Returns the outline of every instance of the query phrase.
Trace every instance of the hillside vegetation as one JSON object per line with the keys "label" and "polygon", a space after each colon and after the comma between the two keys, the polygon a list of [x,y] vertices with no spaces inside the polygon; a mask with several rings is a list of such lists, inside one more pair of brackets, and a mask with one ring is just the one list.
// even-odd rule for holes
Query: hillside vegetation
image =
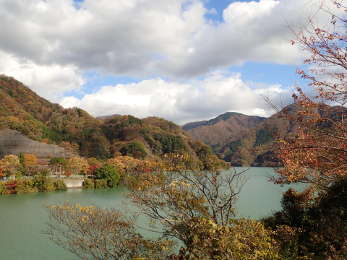
{"label": "hillside vegetation", "polygon": [[[300,116],[298,104],[291,104],[281,110],[268,118],[255,117],[234,113],[226,113],[211,120],[186,124],[183,128],[195,139],[211,145],[217,154],[226,161],[230,162],[234,166],[257,166],[274,167],[281,166],[281,162],[277,157],[275,153],[277,142],[291,137],[295,136],[299,127],[297,120]],[[347,109],[340,106],[330,107],[326,105],[322,105],[318,110],[322,117],[327,117],[333,120],[338,120],[345,113]],[[234,125],[233,130],[225,126]],[[327,125],[321,127],[330,127]]]}
{"label": "hillside vegetation", "polygon": [[256,126],[266,119],[265,118],[256,116],[248,116],[243,114],[232,112],[227,112],[213,119],[206,121],[202,121],[185,124],[182,128],[189,133],[190,136],[197,140],[200,140],[209,145],[210,145],[217,151],[227,143],[238,140],[244,133],[246,131],[251,128]]}
{"label": "hillside vegetation", "polygon": [[39,96],[21,83],[13,78],[1,75],[0,80],[0,129],[8,128],[16,130],[32,139],[42,142],[57,144],[69,150],[74,151],[85,157],[110,158],[116,155],[126,155],[141,159],[159,159],[168,154],[189,154],[193,162],[202,168],[209,162],[213,161],[221,165],[225,164],[216,157],[208,146],[198,141],[194,141],[182,131],[180,127],[171,122],[155,117],[141,119],[131,116],[122,116],[116,115],[99,119],[95,118],[82,109],[76,108],[65,109],[57,104],[53,104]]}

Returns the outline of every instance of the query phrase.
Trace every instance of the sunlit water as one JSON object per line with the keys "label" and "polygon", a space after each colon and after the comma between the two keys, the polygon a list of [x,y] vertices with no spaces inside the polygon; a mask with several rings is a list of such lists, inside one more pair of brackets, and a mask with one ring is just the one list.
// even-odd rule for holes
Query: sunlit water
{"label": "sunlit water", "polygon": [[[18,195],[0,196],[0,259],[13,260],[72,260],[77,258],[71,254],[56,246],[43,235],[48,220],[46,206],[60,204],[65,202],[76,203],[83,205],[96,205],[102,207],[114,208],[129,212],[129,203],[126,198],[126,191],[123,187],[116,190],[82,191],[84,190],[70,190],[66,192],[48,193],[42,193],[23,195]],[[288,189],[288,186],[281,187],[268,181],[269,177],[273,176],[274,172],[271,168],[250,168],[246,174],[248,179],[241,192],[238,200],[236,206],[239,216],[253,218],[261,218],[269,215],[281,208],[280,202],[282,193]]]}

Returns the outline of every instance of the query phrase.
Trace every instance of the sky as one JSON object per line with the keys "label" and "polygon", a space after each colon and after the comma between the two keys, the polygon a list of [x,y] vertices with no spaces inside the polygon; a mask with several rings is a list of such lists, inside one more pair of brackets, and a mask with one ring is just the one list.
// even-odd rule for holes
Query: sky
{"label": "sky", "polygon": [[306,54],[296,45],[292,46],[293,31],[304,27],[313,13],[320,22],[328,21],[329,17],[316,13],[322,0],[261,0],[257,1],[239,0],[89,0],[0,0],[0,73],[14,77],[48,100],[66,107],[80,107],[95,116],[115,114],[130,114],[138,117],[159,116],[180,124],[193,121],[209,119],[228,111],[233,111],[251,115],[268,116],[275,112],[264,99],[269,98],[276,105],[283,106],[291,102],[291,94],[295,86],[304,84],[294,71],[302,66]]}

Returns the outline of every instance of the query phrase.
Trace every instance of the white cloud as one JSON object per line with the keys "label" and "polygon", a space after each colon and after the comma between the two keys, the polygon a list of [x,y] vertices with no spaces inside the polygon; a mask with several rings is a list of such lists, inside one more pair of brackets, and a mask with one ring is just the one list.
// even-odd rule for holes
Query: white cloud
{"label": "white cloud", "polygon": [[[294,64],[301,60],[301,52],[288,42],[294,37],[287,26],[298,28],[307,22],[308,16],[316,11],[322,0],[265,0],[245,2],[232,2],[223,12],[224,21],[218,22],[208,20],[205,15],[212,12],[204,7],[203,0],[119,0],[115,1],[103,0],[84,0],[79,9],[75,7],[72,0],[0,0],[0,73],[14,76],[28,85],[39,94],[53,101],[59,101],[66,92],[79,89],[83,82],[82,73],[88,70],[119,76],[124,75],[139,79],[148,78],[138,83],[105,87],[93,94],[87,95],[80,99],[68,97],[61,102],[66,106],[78,105],[97,115],[114,113],[133,114],[140,116],[158,115],[179,122],[207,118],[226,111],[237,111],[249,114],[269,115],[267,107],[259,96],[267,92],[275,101],[286,94],[280,86],[272,86],[258,87],[247,84],[238,76],[211,75],[212,72],[249,61],[289,64]],[[319,13],[315,18],[324,24],[328,20]],[[197,76],[204,77],[204,80],[192,80]],[[167,82],[158,78],[168,78]]]}
{"label": "white cloud", "polygon": [[0,0],[0,50],[21,57],[29,59],[38,64],[72,64],[81,69],[94,69],[115,74],[140,77],[145,76],[168,76],[173,78],[192,77],[204,74],[215,69],[249,61],[272,62],[291,64],[298,62],[300,54],[296,48],[289,45],[289,40],[293,37],[287,25],[295,27],[307,22],[308,15],[316,10],[321,0],[264,0],[248,2],[233,2],[223,11],[224,23],[211,23],[205,16],[212,11],[205,9],[202,0],[119,0],[115,1],[103,0],[85,0],[77,10],[71,0]]}
{"label": "white cloud", "polygon": [[71,96],[67,96],[69,97],[65,97],[61,100],[60,105],[61,105],[66,108],[79,107],[81,106],[81,102],[78,98]]}
{"label": "white cloud", "polygon": [[282,95],[288,95],[288,92],[280,86],[264,86],[254,91],[249,85],[244,82],[239,74],[227,75],[220,73],[215,73],[202,80],[198,80],[187,83],[176,82],[159,79],[144,80],[137,83],[127,84],[121,84],[114,86],[106,86],[102,88],[96,93],[87,95],[80,99],[73,97],[66,97],[60,104],[66,107],[78,106],[97,116],[108,114],[131,114],[138,117],[157,116],[172,120],[180,124],[185,122],[198,120],[207,119],[227,111],[234,111],[252,115],[268,116],[274,112],[271,108],[264,100],[262,95],[268,95],[276,103]]}
{"label": "white cloud", "polygon": [[266,16],[270,16],[273,9],[281,2],[274,0],[262,0],[259,2],[252,1],[250,2],[236,2],[232,3],[225,9],[223,13],[223,17],[226,23],[231,23],[235,25],[243,25],[248,24],[253,21],[253,22],[259,19],[263,19],[265,15]]}
{"label": "white cloud", "polygon": [[19,59],[10,55],[0,51],[0,73],[13,77],[20,81],[42,96],[54,102],[58,102],[65,92],[69,91],[78,90],[84,82],[84,81],[79,71],[75,66],[47,65],[39,65],[24,59]]}

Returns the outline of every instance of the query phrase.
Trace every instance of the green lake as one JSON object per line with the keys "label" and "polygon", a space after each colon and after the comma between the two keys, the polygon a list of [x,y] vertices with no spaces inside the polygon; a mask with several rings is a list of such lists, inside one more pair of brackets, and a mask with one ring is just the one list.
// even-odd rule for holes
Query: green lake
{"label": "green lake", "polygon": [[[23,195],[16,195],[0,196],[0,259],[13,260],[72,260],[77,258],[73,255],[56,246],[43,235],[48,220],[46,206],[55,204],[61,204],[65,202],[76,203],[83,205],[94,205],[111,208],[122,209],[126,212],[129,212],[129,202],[126,198],[126,189],[120,188],[116,190],[85,191],[76,189],[65,192],[49,193],[42,193]],[[274,172],[272,168],[250,168],[246,174],[248,179],[243,188],[236,206],[238,214],[243,217],[256,218],[267,216],[280,209],[281,194],[289,188],[285,186],[276,185],[268,181],[269,177],[273,176]],[[241,171],[240,167],[235,170]]]}

